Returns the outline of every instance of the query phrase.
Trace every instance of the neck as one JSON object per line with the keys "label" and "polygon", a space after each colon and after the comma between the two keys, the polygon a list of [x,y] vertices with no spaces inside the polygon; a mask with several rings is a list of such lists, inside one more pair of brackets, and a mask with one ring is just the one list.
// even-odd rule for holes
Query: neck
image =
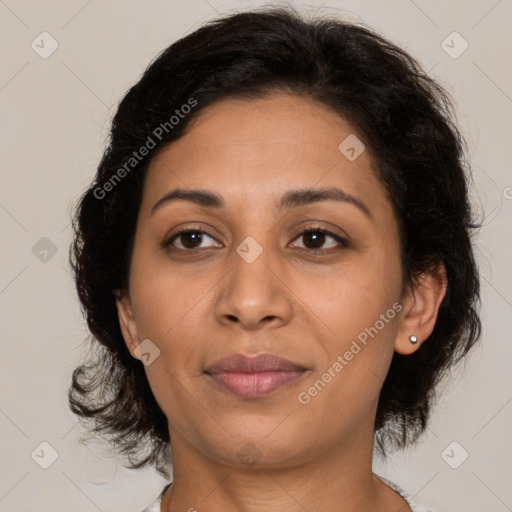
{"label": "neck", "polygon": [[241,467],[223,463],[208,457],[184,440],[177,431],[171,431],[171,448],[173,459],[173,484],[164,497],[161,508],[162,512],[174,512],[179,510],[221,512],[259,512],[263,510],[270,512],[303,512],[307,510],[341,511],[345,512],[367,510],[398,510],[406,511],[410,510],[405,501],[387,486],[374,477],[372,470],[373,431],[355,433],[353,437],[334,450],[331,445],[325,451],[320,450],[313,456],[307,453],[299,460],[280,465],[268,464],[261,460],[252,467]]}

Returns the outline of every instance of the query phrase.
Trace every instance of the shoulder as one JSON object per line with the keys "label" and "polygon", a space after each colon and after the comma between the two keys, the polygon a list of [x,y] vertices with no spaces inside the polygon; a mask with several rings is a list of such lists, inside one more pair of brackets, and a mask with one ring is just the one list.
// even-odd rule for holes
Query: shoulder
{"label": "shoulder", "polygon": [[148,507],[144,508],[141,512],[160,512],[160,508],[162,499],[164,495],[172,483],[168,483],[164,488],[160,494],[153,503],[151,503]]}
{"label": "shoulder", "polygon": [[409,494],[396,484],[390,481],[385,478],[375,474],[376,477],[399,494],[409,505],[412,512],[436,512],[435,510],[426,506],[416,502]]}

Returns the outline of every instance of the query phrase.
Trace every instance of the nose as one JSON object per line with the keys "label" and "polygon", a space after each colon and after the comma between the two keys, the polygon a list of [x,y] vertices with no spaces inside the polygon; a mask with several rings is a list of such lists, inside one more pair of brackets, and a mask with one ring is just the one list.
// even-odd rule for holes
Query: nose
{"label": "nose", "polygon": [[234,252],[232,256],[232,268],[222,283],[221,293],[216,304],[216,317],[219,322],[228,326],[235,324],[246,330],[255,330],[286,325],[291,320],[293,313],[293,293],[287,285],[287,271],[277,257],[271,257],[270,249],[263,249],[260,255],[254,260],[240,256],[241,253]]}

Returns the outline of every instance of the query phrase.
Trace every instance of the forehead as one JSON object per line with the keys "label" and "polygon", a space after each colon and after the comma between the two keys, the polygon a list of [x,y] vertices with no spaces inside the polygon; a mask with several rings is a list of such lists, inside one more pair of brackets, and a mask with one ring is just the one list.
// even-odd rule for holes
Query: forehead
{"label": "forehead", "polygon": [[373,163],[367,150],[363,150],[356,159],[347,158],[346,146],[353,146],[358,153],[363,148],[362,137],[349,122],[322,104],[299,96],[276,93],[260,99],[227,99],[217,102],[198,113],[187,128],[186,134],[163,149],[152,161],[148,173],[144,195],[154,200],[172,188],[205,188],[219,190],[225,197],[227,202],[248,206],[251,200],[258,201],[273,200],[288,189],[302,187],[342,187],[346,192],[385,207],[384,191],[373,170]]}

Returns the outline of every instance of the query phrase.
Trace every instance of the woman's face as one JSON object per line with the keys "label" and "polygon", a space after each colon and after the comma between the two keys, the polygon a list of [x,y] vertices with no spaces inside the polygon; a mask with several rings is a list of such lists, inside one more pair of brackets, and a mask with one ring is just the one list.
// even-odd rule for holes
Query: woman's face
{"label": "woman's face", "polygon": [[[370,158],[353,126],[322,105],[293,95],[275,94],[259,100],[226,99],[203,110],[190,125],[187,134],[160,152],[150,165],[141,204],[131,264],[129,297],[119,301],[120,317],[128,347],[134,355],[138,344],[146,340],[139,349],[153,393],[168,418],[172,448],[178,453],[182,447],[229,465],[254,464],[278,466],[308,460],[333,450],[347,450],[360,438],[371,439],[378,396],[402,327],[401,272],[397,223],[383,187],[373,172]],[[250,357],[267,353],[293,362],[300,370],[233,372],[206,373],[216,361],[234,354]],[[178,189],[187,195],[199,191],[217,199],[169,198],[161,199]]]}

